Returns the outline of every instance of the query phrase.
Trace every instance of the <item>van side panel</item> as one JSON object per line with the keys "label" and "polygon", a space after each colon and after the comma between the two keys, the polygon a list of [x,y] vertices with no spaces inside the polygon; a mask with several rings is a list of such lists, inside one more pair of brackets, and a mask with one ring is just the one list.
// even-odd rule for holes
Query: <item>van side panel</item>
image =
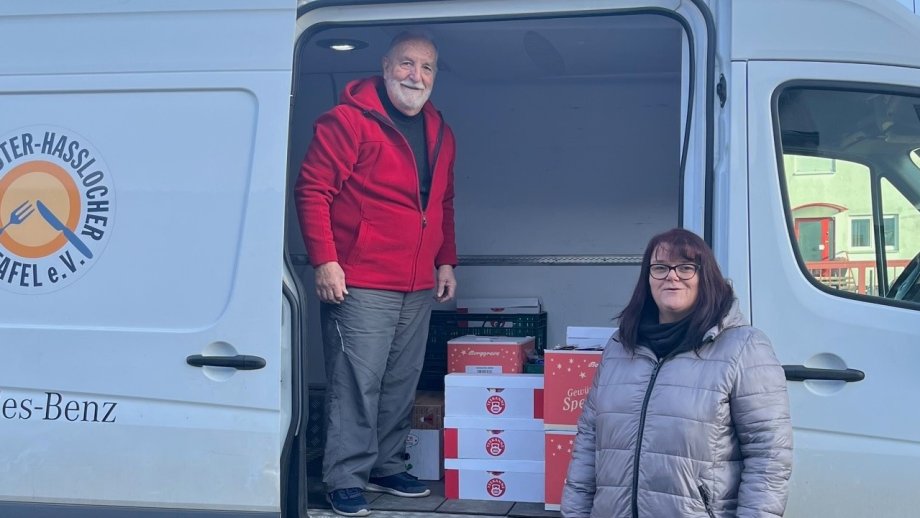
{"label": "van side panel", "polygon": [[[246,0],[167,2],[50,2],[0,7],[0,44],[11,51],[0,77],[0,222],[8,227],[0,234],[0,340],[9,359],[0,366],[0,516],[192,516],[192,509],[227,516],[279,515],[280,510],[281,450],[290,415],[279,388],[290,372],[281,355],[281,292],[287,123],[295,3]],[[190,364],[241,355],[259,358],[265,365],[251,370]]]}

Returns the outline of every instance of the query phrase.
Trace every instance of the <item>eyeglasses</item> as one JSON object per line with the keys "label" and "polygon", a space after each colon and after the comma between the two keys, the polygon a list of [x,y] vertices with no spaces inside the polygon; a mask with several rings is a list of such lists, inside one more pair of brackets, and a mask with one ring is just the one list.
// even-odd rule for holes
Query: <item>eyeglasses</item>
{"label": "eyeglasses", "polygon": [[699,268],[699,265],[689,263],[685,263],[672,266],[664,264],[650,264],[649,269],[649,273],[652,278],[658,280],[665,280],[669,275],[671,270],[675,271],[679,280],[688,280],[694,277]]}

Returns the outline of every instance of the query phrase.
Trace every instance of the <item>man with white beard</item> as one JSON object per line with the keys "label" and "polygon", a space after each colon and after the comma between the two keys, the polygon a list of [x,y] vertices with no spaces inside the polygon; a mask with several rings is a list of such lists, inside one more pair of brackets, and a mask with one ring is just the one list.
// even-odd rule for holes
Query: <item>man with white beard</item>
{"label": "man with white beard", "polygon": [[326,441],[322,478],[334,512],[346,516],[365,516],[371,513],[362,491],[383,492],[404,497],[427,497],[429,489],[405,471],[404,454],[414,396],[424,359],[432,299],[443,302],[454,298],[456,282],[453,270],[457,263],[454,229],[453,189],[454,135],[429,100],[437,71],[437,48],[427,33],[405,32],[395,36],[382,60],[383,75],[347,83],[339,104],[316,120],[313,137],[301,169],[295,194],[300,221],[309,259],[315,271],[315,288],[320,301],[327,382],[326,397]]}

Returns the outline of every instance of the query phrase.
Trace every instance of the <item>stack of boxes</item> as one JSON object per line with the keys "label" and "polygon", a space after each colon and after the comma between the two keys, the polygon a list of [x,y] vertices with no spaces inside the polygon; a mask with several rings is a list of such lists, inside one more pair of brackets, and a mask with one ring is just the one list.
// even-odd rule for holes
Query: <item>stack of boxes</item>
{"label": "stack of boxes", "polygon": [[545,510],[559,510],[561,497],[579,419],[601,358],[603,350],[616,328],[592,327],[567,327],[566,348],[544,351],[545,395],[544,420],[545,434],[544,451],[546,476],[544,482]]}
{"label": "stack of boxes", "polygon": [[[537,475],[541,480],[525,482],[527,487],[542,486],[542,420],[535,416],[542,412],[542,380],[539,376],[523,381],[507,381],[523,371],[524,364],[546,340],[546,315],[538,298],[496,298],[492,299],[460,299],[456,311],[433,311],[411,431],[407,440],[407,471],[421,479],[434,480],[443,477],[445,445],[450,470],[446,477],[455,498],[459,498],[461,478],[465,488],[473,483],[467,481],[475,475],[490,474],[497,469],[492,463],[495,459],[520,461],[526,464],[510,466],[512,471]],[[489,495],[506,500],[528,498],[532,501],[541,501],[542,495],[526,495],[513,488],[522,485],[518,480],[522,475],[506,479],[499,474],[478,485],[487,489]],[[443,392],[440,407],[430,391],[444,391],[447,372],[495,375],[491,378],[471,378],[464,382],[454,382],[448,390],[452,410],[445,421],[449,428],[442,431]],[[495,399],[489,397],[475,408],[457,403],[467,396],[459,395],[475,387],[479,387]],[[464,488],[464,498],[475,498]],[[519,391],[527,402],[517,401]],[[523,414],[515,410],[519,407],[528,409]]]}
{"label": "stack of boxes", "polygon": [[471,319],[456,327],[469,330],[470,334],[447,340],[445,353],[448,375],[444,377],[445,411],[443,440],[445,493],[447,498],[544,503],[547,510],[558,510],[579,419],[604,349],[616,328],[568,327],[565,348],[543,351],[545,376],[540,374],[521,374],[528,359],[545,346],[545,323],[541,339],[535,343],[534,337],[506,336],[516,334],[507,317],[519,313],[537,315],[546,322],[538,299],[475,299],[458,303],[458,314],[468,311]]}
{"label": "stack of boxes", "polygon": [[444,438],[445,444],[445,496],[454,499],[497,500],[521,502],[543,502],[544,465],[542,444],[543,376],[537,374],[491,375],[452,373],[445,376],[445,398],[446,410]]}
{"label": "stack of boxes", "polygon": [[489,336],[533,336],[536,340],[536,349],[545,348],[547,315],[542,310],[542,306],[539,298],[496,298],[494,299],[458,299],[456,311],[432,311],[426,352],[418,387],[421,390],[444,390],[444,375],[449,372],[448,366],[447,342],[452,339],[466,335]]}
{"label": "stack of boxes", "polygon": [[[543,376],[522,374],[526,360],[535,353],[535,337],[466,335],[447,342],[448,374],[445,378],[445,396],[446,410],[444,438],[445,446],[445,493],[448,498],[534,502],[542,502],[543,458],[542,438]],[[499,311],[500,306],[474,308],[476,312]],[[495,323],[483,322],[478,325],[490,325]]]}

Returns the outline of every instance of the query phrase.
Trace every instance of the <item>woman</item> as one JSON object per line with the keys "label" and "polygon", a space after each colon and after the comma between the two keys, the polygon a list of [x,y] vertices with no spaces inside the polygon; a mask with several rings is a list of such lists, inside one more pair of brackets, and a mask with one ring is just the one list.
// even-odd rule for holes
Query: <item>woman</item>
{"label": "woman", "polygon": [[653,237],[645,250],[639,281],[626,308],[619,315],[620,330],[607,347],[579,422],[561,506],[563,517],[643,518],[712,517],[776,517],[784,514],[792,460],[792,434],[784,373],[765,334],[744,322],[731,287],[723,277],[711,251],[702,239],[687,230],[675,229]]}

